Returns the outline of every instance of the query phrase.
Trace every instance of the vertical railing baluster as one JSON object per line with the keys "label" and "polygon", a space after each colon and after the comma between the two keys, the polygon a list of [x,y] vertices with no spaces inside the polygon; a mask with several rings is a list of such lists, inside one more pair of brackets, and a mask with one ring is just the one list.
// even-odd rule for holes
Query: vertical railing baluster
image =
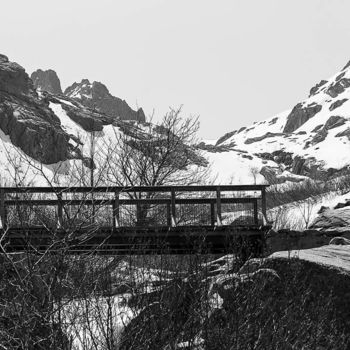
{"label": "vertical railing baluster", "polygon": [[176,226],[176,198],[175,189],[171,189],[171,226],[174,227]]}
{"label": "vertical railing baluster", "polygon": [[62,228],[63,226],[63,208],[62,197],[62,193],[57,193],[58,204],[57,206],[58,224],[58,228]]}
{"label": "vertical railing baluster", "polygon": [[258,212],[258,202],[257,198],[255,198],[253,203],[254,219],[254,224],[258,226],[259,225]]}
{"label": "vertical railing baluster", "polygon": [[170,203],[167,203],[167,226],[170,227],[171,227],[171,222],[172,224],[171,217]]}
{"label": "vertical railing baluster", "polygon": [[266,189],[264,186],[261,191],[261,201],[262,209],[263,223],[266,224],[267,224],[266,206]]}
{"label": "vertical railing baluster", "polygon": [[5,190],[2,188],[1,187],[0,194],[0,213],[2,229],[6,229],[7,223],[5,203]]}
{"label": "vertical railing baluster", "polygon": [[210,205],[210,212],[211,222],[211,226],[215,226],[215,207],[214,202],[211,202]]}
{"label": "vertical railing baluster", "polygon": [[115,194],[113,205],[113,228],[117,228],[120,226],[119,217],[119,191],[116,191]]}
{"label": "vertical railing baluster", "polygon": [[221,226],[222,224],[221,206],[221,193],[220,186],[218,186],[216,190],[216,197],[217,215],[217,226]]}

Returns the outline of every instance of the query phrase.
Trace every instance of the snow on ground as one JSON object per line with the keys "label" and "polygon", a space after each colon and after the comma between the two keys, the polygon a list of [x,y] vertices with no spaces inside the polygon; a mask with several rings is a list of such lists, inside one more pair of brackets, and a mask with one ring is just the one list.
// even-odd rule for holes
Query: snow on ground
{"label": "snow on ground", "polygon": [[333,267],[343,270],[350,273],[350,245],[326,245],[321,247],[317,248],[298,250],[275,252],[269,257],[274,258],[297,258],[315,263]]}
{"label": "snow on ground", "polygon": [[71,338],[72,344],[74,350],[88,349],[93,348],[97,350],[102,350],[107,348],[107,341],[109,336],[109,342],[112,336],[110,333],[112,329],[113,335],[113,339],[117,341],[123,329],[136,315],[135,311],[130,308],[125,304],[129,296],[127,295],[117,295],[109,297],[92,297],[82,300],[77,300],[71,301],[65,304],[61,313],[66,330],[66,334]]}
{"label": "snow on ground", "polygon": [[283,229],[304,230],[315,220],[317,213],[322,206],[329,207],[334,207],[336,204],[344,202],[348,199],[350,199],[350,192],[343,194],[342,195],[336,192],[330,192],[317,197],[313,197],[300,201],[289,203],[285,205],[274,208],[268,211],[268,218],[274,222],[274,230]]}

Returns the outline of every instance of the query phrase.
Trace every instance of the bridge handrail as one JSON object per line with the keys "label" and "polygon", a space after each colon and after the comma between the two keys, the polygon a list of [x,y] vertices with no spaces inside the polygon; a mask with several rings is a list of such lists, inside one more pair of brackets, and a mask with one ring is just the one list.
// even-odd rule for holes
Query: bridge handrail
{"label": "bridge handrail", "polygon": [[[136,205],[139,210],[141,205],[154,204],[166,204],[168,208],[168,218],[169,226],[176,226],[176,204],[211,204],[211,219],[213,226],[215,221],[218,226],[222,226],[221,209],[222,204],[239,203],[252,203],[254,212],[254,221],[258,223],[258,200],[261,200],[261,212],[264,222],[266,222],[266,189],[267,185],[192,185],[190,186],[160,186],[110,187],[0,187],[0,216],[2,228],[6,227],[7,223],[6,206],[17,205],[38,205],[57,206],[59,222],[63,221],[63,206],[66,205],[84,204],[89,205],[112,205],[113,209],[113,217],[114,227],[118,226],[120,205],[127,204]],[[101,193],[114,193],[113,199],[100,199],[91,197],[91,199],[66,199],[61,195],[65,193],[84,193],[88,194]],[[120,198],[120,193],[129,193],[131,192],[150,193],[170,192],[170,198]],[[39,199],[6,198],[8,194],[17,194],[40,193],[47,193],[56,194],[57,199]],[[176,192],[215,192],[215,197],[199,198],[179,198]],[[260,191],[261,197],[254,196],[224,197],[220,195],[225,191]],[[216,209],[216,218],[214,221],[214,205]]]}

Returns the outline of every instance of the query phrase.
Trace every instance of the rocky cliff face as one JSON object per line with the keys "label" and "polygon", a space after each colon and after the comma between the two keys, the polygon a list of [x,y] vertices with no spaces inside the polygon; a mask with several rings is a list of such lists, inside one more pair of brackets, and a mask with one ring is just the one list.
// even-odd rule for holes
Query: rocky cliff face
{"label": "rocky cliff face", "polygon": [[31,74],[31,78],[33,82],[35,88],[40,90],[49,92],[53,94],[62,94],[61,84],[56,72],[50,69],[45,71],[44,71],[40,69],[37,70]]}
{"label": "rocky cliff face", "polygon": [[0,56],[0,127],[3,132],[10,137],[12,143],[21,149],[28,155],[45,164],[52,163],[67,159],[69,152],[68,137],[60,126],[60,121],[44,102],[40,101],[31,80],[23,68],[17,64],[9,61],[6,56]]}
{"label": "rocky cliff face", "polygon": [[126,101],[112,95],[104,84],[97,82],[90,83],[88,79],[84,79],[79,83],[75,83],[68,87],[64,92],[66,96],[73,98],[81,102],[85,106],[103,113],[114,118],[119,118],[122,120],[133,120],[143,122],[145,121],[145,115],[141,107],[135,112],[126,102]]}

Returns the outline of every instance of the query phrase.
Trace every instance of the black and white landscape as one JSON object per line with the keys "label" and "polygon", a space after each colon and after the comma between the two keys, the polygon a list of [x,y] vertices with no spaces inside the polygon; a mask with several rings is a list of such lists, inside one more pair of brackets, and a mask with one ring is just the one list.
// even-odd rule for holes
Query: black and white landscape
{"label": "black and white landscape", "polygon": [[[78,1],[74,4],[40,5],[20,4],[17,23],[5,16],[13,14],[14,4],[6,4],[0,34],[0,116],[0,349],[117,350],[222,350],[285,350],[350,350],[350,61],[346,50],[349,6],[345,2],[255,1],[251,4],[240,1],[162,3],[158,1],[127,3],[102,1],[98,3]],[[178,105],[163,109],[171,96]],[[199,106],[198,117],[187,111]],[[135,88],[142,103],[133,101]]]}

